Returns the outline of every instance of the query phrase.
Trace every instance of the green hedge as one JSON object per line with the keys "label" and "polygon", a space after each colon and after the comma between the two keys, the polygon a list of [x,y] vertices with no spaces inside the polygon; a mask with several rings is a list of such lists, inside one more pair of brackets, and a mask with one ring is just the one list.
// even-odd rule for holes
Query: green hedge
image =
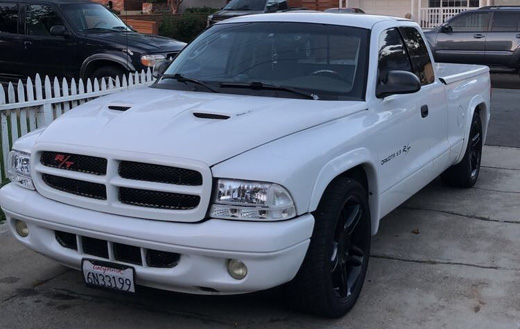
{"label": "green hedge", "polygon": [[210,8],[204,7],[206,8],[190,8],[186,9],[184,14],[179,16],[165,16],[159,27],[159,33],[160,35],[172,38],[186,42],[190,42],[207,27],[207,16],[216,11],[217,9]]}

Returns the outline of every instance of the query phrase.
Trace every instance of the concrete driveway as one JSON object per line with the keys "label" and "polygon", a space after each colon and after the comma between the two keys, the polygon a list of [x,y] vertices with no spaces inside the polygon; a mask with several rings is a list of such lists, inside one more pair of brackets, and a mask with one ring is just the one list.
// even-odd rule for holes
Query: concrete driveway
{"label": "concrete driveway", "polygon": [[[383,219],[379,233],[373,238],[372,253],[367,280],[358,304],[347,316],[338,320],[329,320],[292,312],[285,307],[279,289],[241,296],[194,296],[147,289],[143,289],[138,297],[113,294],[84,287],[80,272],[68,270],[22,247],[7,233],[5,225],[0,225],[0,328],[250,328],[483,328],[520,328],[520,148],[485,145],[480,179],[473,189],[455,189],[446,187],[437,179],[410,200]],[[508,96],[513,110],[520,102],[520,95]],[[493,97],[495,102],[509,92],[496,90]]]}

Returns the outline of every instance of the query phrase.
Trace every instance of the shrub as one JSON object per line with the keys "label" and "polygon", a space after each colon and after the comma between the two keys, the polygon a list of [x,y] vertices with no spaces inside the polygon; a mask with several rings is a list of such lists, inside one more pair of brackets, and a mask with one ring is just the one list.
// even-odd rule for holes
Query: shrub
{"label": "shrub", "polygon": [[207,15],[205,14],[195,13],[186,11],[182,16],[168,16],[164,18],[159,28],[159,34],[164,36],[169,37],[186,42],[190,42],[200,33],[206,28],[207,20]]}

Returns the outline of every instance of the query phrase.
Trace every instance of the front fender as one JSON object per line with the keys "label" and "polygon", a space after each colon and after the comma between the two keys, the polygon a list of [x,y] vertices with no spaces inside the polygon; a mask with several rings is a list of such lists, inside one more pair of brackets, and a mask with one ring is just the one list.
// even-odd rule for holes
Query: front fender
{"label": "front fender", "polygon": [[115,63],[122,66],[129,71],[134,71],[136,70],[133,64],[132,65],[132,60],[130,56],[126,53],[122,52],[109,52],[105,53],[100,53],[92,55],[86,58],[82,64],[80,71],[80,76],[85,79],[89,77],[86,76],[89,66],[93,63],[97,61],[107,61]]}
{"label": "front fender", "polygon": [[315,211],[328,185],[337,177],[351,169],[361,165],[366,174],[368,183],[369,203],[371,215],[372,227],[372,234],[377,233],[379,222],[379,193],[377,183],[377,175],[375,163],[377,163],[377,156],[371,154],[369,150],[365,148],[357,148],[332,159],[323,166],[317,176],[311,195],[309,207],[310,212]]}

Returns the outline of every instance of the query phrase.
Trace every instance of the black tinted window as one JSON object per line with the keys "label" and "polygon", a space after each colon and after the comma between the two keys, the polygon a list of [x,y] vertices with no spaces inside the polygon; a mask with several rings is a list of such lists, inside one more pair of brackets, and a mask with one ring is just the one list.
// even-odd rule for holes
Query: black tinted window
{"label": "black tinted window", "polygon": [[495,12],[493,15],[493,20],[492,24],[491,31],[495,31],[500,32],[500,31],[509,32],[516,32],[520,31],[520,12]]}
{"label": "black tinted window", "polygon": [[476,13],[464,14],[456,17],[449,22],[449,24],[452,28],[453,32],[482,32],[488,30],[489,18],[489,13],[485,12],[481,13]]}
{"label": "black tinted window", "polygon": [[30,35],[45,36],[50,36],[50,30],[52,26],[59,25],[63,25],[62,21],[53,8],[49,6],[39,5],[30,5],[27,7],[26,18],[26,33]]}
{"label": "black tinted window", "polygon": [[412,67],[400,34],[395,28],[384,31],[380,36],[379,46],[378,78],[380,81],[386,79],[387,71],[395,70],[399,70],[413,72]]}
{"label": "black tinted window", "polygon": [[421,82],[422,85],[426,85],[434,82],[434,75],[433,68],[430,57],[428,53],[426,45],[418,30],[412,27],[405,27],[400,29],[406,45],[412,64],[415,73]]}
{"label": "black tinted window", "polygon": [[18,33],[18,5],[14,4],[0,3],[0,33]]}

